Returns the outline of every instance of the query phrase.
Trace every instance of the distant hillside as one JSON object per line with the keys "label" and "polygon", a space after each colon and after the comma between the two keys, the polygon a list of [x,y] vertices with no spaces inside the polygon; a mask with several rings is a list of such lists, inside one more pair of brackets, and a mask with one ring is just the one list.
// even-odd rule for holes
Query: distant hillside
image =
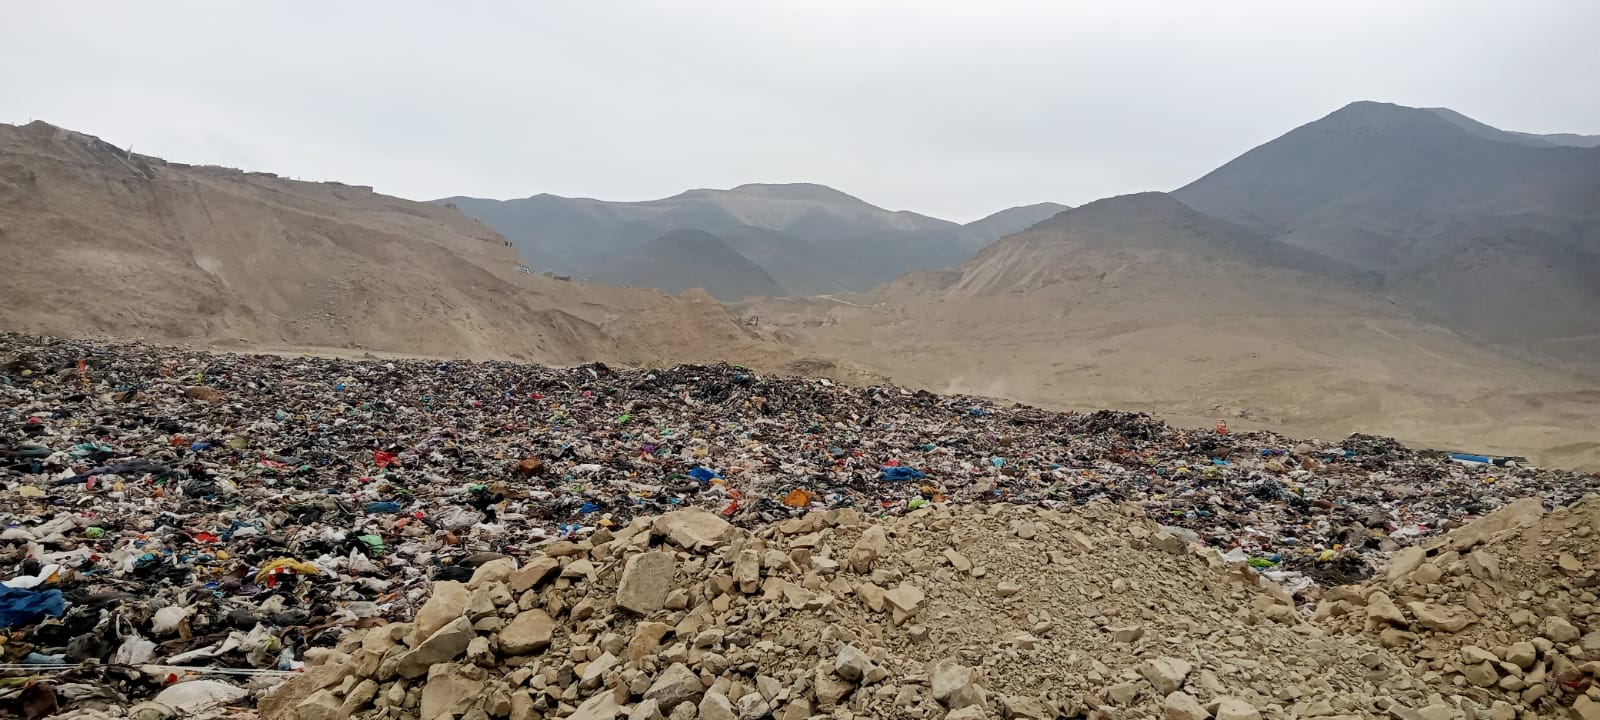
{"label": "distant hillside", "polygon": [[[1183,265],[1223,262],[1277,267],[1315,274],[1338,274],[1325,267],[1330,261],[1308,251],[1275,243],[1246,228],[1197,212],[1165,194],[1151,192],[1110,198],[1065,211],[1023,232],[1000,239],[959,268],[962,277],[952,288],[958,294],[1030,293],[1058,284],[1087,278],[1086,274],[1112,272],[1115,265],[1126,260],[1146,272],[1162,268],[1180,272]],[[1096,269],[1092,258],[1121,258]],[[1177,267],[1165,266],[1171,260]]]}
{"label": "distant hillside", "polygon": [[505,201],[458,197],[441,200],[497,229],[513,242],[534,267],[594,278],[599,267],[635,252],[651,241],[673,230],[698,230],[718,236],[779,281],[789,293],[809,294],[868,289],[912,269],[949,267],[967,259],[990,239],[957,224],[905,211],[888,211],[821,184],[748,184],[725,190],[697,189],[659,200],[640,202],[615,202],[544,195]]}
{"label": "distant hillside", "polygon": [[1000,211],[965,225],[968,230],[986,242],[991,242],[1002,237],[1025,230],[1063,211],[1068,210],[1069,206],[1051,202],[1015,207]]}
{"label": "distant hillside", "polygon": [[636,251],[601,265],[586,276],[585,281],[613,285],[650,287],[674,294],[693,288],[701,288],[720,300],[730,302],[753,296],[780,296],[788,294],[771,275],[716,236],[698,230],[677,230],[665,234]]}
{"label": "distant hillside", "polygon": [[[1449,448],[1476,447],[1562,462],[1600,463],[1600,445],[1593,442],[1598,363],[1559,362],[1519,346],[1496,346],[1452,330],[1405,303],[1373,292],[1376,276],[1228,220],[1207,215],[1161,193],[1142,193],[1092,202],[998,240],[952,271],[909,273],[865,297],[836,301],[753,301],[741,309],[806,348],[842,352],[899,382],[1073,408],[1118,407],[1166,413],[1210,426],[1218,417],[1238,426],[1289,427],[1325,438],[1370,431]],[[1456,296],[1467,312],[1504,307],[1493,272],[1483,271],[1472,297]],[[1409,281],[1441,298],[1455,292],[1453,266],[1444,265],[1439,276],[1419,275]],[[1498,241],[1463,256],[1490,266],[1518,267]],[[1555,315],[1569,309],[1539,297]]]}
{"label": "distant hillside", "polygon": [[1172,194],[1184,203],[1282,242],[1382,275],[1382,291],[1459,330],[1495,341],[1546,341],[1600,334],[1600,148],[1585,147],[1582,136],[1542,136],[1502,131],[1445,109],[1422,109],[1360,101],[1254,149]]}
{"label": "distant hillside", "polygon": [[0,328],[72,336],[110,335],[276,347],[356,348],[448,356],[519,357],[562,364],[602,358],[615,362],[711,359],[711,347],[756,349],[757,343],[711,298],[675,299],[650,291],[586,286],[518,272],[522,259],[498,234],[482,224],[439,206],[375,194],[370,188],[333,183],[296,182],[268,174],[173,163],[119,149],[94,137],[37,122],[21,127],[0,124],[0,281]]}

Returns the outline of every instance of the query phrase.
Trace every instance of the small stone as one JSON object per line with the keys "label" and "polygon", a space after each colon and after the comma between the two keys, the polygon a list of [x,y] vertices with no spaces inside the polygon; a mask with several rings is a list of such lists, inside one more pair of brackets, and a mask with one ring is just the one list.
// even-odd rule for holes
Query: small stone
{"label": "small stone", "polygon": [[1436,583],[1441,579],[1443,573],[1439,567],[1431,563],[1423,563],[1416,568],[1410,575],[1411,580],[1417,583],[1425,585]]}
{"label": "small stone", "polygon": [[597,693],[586,700],[569,716],[566,720],[613,720],[622,712],[622,706],[617,702],[615,694],[609,691]]}
{"label": "small stone", "polygon": [[558,560],[552,557],[538,557],[530,560],[527,564],[511,573],[507,579],[508,588],[515,593],[521,593],[536,587],[551,579],[560,569],[560,564]]}
{"label": "small stone", "polygon": [[592,690],[599,687],[606,673],[610,672],[620,665],[620,660],[615,656],[609,653],[605,653],[598,658],[588,663],[581,674],[579,685],[580,690]]}
{"label": "small stone", "polygon": [[1581,633],[1565,617],[1553,615],[1546,618],[1540,626],[1540,634],[1551,641],[1558,643],[1570,643],[1579,639]]}
{"label": "small stone", "polygon": [[886,531],[881,525],[873,525],[863,532],[857,543],[852,547],[849,558],[851,569],[858,573],[865,573],[871,571],[873,565],[880,556],[887,551],[888,544]]}
{"label": "small stone", "polygon": [[973,567],[972,562],[967,557],[953,549],[947,549],[944,551],[943,556],[950,565],[959,573],[970,573]]}
{"label": "small stone", "polygon": [[943,661],[934,665],[930,674],[931,690],[935,700],[951,710],[956,710],[973,705],[984,705],[986,695],[982,688],[975,683],[975,673],[973,669],[952,661]]}
{"label": "small stone", "polygon": [[442,663],[430,668],[425,682],[421,683],[420,709],[424,717],[436,718],[445,714],[459,714],[465,711],[481,697],[485,684],[462,673],[460,666]]}
{"label": "small stone", "polygon": [[531,609],[520,613],[499,633],[499,646],[502,654],[511,656],[526,655],[549,646],[553,638],[555,622],[543,609]]}
{"label": "small stone", "polygon": [[397,670],[400,676],[407,678],[416,678],[428,673],[431,667],[437,664],[450,662],[465,653],[471,641],[477,635],[471,623],[465,616],[458,616],[454,621],[442,627],[418,644],[416,648],[398,656]]}
{"label": "small stone", "polygon": [[1021,539],[1028,540],[1034,539],[1038,533],[1035,526],[1032,522],[1026,521],[1021,521],[1016,524],[1014,530],[1016,536]]}
{"label": "small stone", "polygon": [[1484,549],[1477,549],[1468,554],[1467,561],[1469,571],[1475,578],[1488,581],[1499,580],[1501,576],[1501,569],[1498,557]]}
{"label": "small stone", "polygon": [[658,702],[661,707],[675,708],[678,704],[694,700],[703,693],[704,687],[696,674],[682,663],[674,663],[661,673],[646,691],[644,697]]}
{"label": "small stone", "polygon": [[999,597],[1004,598],[1012,597],[1020,593],[1022,589],[1021,585],[1017,583],[1008,581],[1004,581],[997,584],[996,593]]}
{"label": "small stone", "polygon": [[492,583],[502,583],[508,580],[510,574],[518,568],[516,558],[504,557],[495,559],[478,566],[467,584],[468,590],[473,590]]}
{"label": "small stone", "polygon": [[1585,695],[1579,695],[1571,708],[1579,720],[1600,720],[1600,701],[1596,701]]}
{"label": "small stone", "polygon": [[856,688],[854,684],[839,677],[824,663],[818,665],[813,673],[812,684],[815,695],[820,705],[827,707],[838,704]]}
{"label": "small stone", "polygon": [[1402,627],[1408,624],[1404,615],[1395,604],[1388,594],[1380,591],[1372,594],[1367,600],[1366,615],[1369,619],[1380,622]]}
{"label": "small stone", "polygon": [[464,584],[453,581],[440,581],[432,586],[430,597],[416,615],[411,636],[414,645],[465,613],[470,601],[470,592]]}
{"label": "small stone", "polygon": [[1115,703],[1119,705],[1129,705],[1137,698],[1139,691],[1137,684],[1130,682],[1117,683],[1106,688],[1107,697]]}
{"label": "small stone", "polygon": [[[733,529],[732,525],[711,512],[697,508],[686,508],[658,516],[652,523],[653,533],[667,537],[674,544],[687,550],[700,551],[712,549],[725,543]],[[669,707],[663,702],[663,707]]]}
{"label": "small stone", "polygon": [[838,653],[835,662],[835,672],[844,679],[852,682],[861,683],[876,667],[870,657],[853,645],[845,644]]}
{"label": "small stone", "polygon": [[1008,695],[1001,698],[1002,715],[1007,720],[1050,720],[1054,718],[1054,713],[1050,712],[1041,700],[1032,696]]}
{"label": "small stone", "polygon": [[1538,652],[1532,642],[1520,641],[1509,646],[1506,655],[1505,660],[1525,670],[1530,669],[1537,660]]}
{"label": "small stone", "polygon": [[1479,662],[1465,668],[1463,674],[1470,684],[1480,687],[1488,687],[1496,684],[1500,680],[1499,673],[1492,662]]}
{"label": "small stone", "polygon": [[1184,682],[1193,667],[1191,663],[1181,659],[1169,657],[1161,657],[1146,661],[1139,666],[1140,674],[1148,680],[1162,696],[1170,695],[1183,687]]}
{"label": "small stone", "polygon": [[1465,609],[1434,603],[1417,601],[1408,603],[1407,607],[1420,624],[1427,628],[1439,632],[1456,634],[1476,621]]}
{"label": "small stone", "polygon": [[1213,701],[1209,706],[1215,720],[1261,720],[1261,713],[1251,704],[1243,700],[1231,697],[1221,697]]}
{"label": "small stone", "polygon": [[759,589],[761,581],[761,569],[760,556],[755,550],[744,550],[739,553],[733,564],[733,578],[740,592],[746,594],[753,594]]}
{"label": "small stone", "polygon": [[295,720],[339,720],[339,713],[343,702],[329,689],[320,689],[308,696],[295,707]]}
{"label": "small stone", "polygon": [[738,714],[740,720],[759,720],[771,714],[771,704],[760,693],[751,692],[746,694],[735,703]]}
{"label": "small stone", "polygon": [[638,623],[635,627],[633,637],[629,640],[624,653],[629,662],[636,662],[646,657],[656,654],[660,647],[660,639],[673,628],[664,623],[647,621]]}
{"label": "small stone", "polygon": [[900,625],[911,616],[920,611],[925,601],[925,595],[920,589],[912,585],[903,583],[884,593],[884,598],[891,610],[891,617],[895,625]]}
{"label": "small stone", "polygon": [[653,699],[646,699],[635,705],[628,715],[628,720],[664,720],[660,710],[660,706],[659,702]]}
{"label": "small stone", "polygon": [[700,720],[738,720],[738,714],[730,700],[725,695],[715,692],[710,692],[705,694],[698,706]]}
{"label": "small stone", "polygon": [[1167,720],[1206,720],[1212,716],[1199,702],[1196,698],[1184,692],[1178,691],[1167,695],[1163,701],[1162,709],[1163,717]]}
{"label": "small stone", "polygon": [[1420,565],[1426,557],[1426,550],[1419,546],[1408,546],[1396,552],[1387,571],[1387,578],[1391,581],[1398,580],[1408,575]]}
{"label": "small stone", "polygon": [[1112,635],[1115,642],[1122,643],[1132,643],[1138,641],[1144,634],[1145,630],[1142,625],[1126,625],[1124,626],[1113,626],[1106,628]]}
{"label": "small stone", "polygon": [[596,573],[596,569],[594,565],[591,561],[584,559],[579,559],[573,561],[564,567],[560,573],[560,577],[570,579],[592,580]]}
{"label": "small stone", "polygon": [[1504,700],[1496,700],[1492,704],[1489,710],[1489,716],[1490,720],[1516,720],[1517,716],[1516,708],[1510,703]]}
{"label": "small stone", "polygon": [[631,556],[626,560],[616,593],[616,605],[639,615],[648,615],[665,607],[667,598],[676,569],[676,561],[672,552],[654,551]]}

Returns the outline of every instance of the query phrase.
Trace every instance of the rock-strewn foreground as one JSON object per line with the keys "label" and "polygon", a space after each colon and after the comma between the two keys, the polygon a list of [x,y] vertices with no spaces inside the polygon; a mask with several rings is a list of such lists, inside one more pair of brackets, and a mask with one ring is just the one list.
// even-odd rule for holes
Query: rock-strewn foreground
{"label": "rock-strewn foreground", "polygon": [[[928,508],[897,518],[868,519],[853,510],[822,511],[746,532],[703,510],[674,511],[578,542],[555,543],[522,563],[508,557],[481,565],[467,583],[440,582],[413,622],[353,631],[333,649],[314,653],[315,666],[261,701],[267,719],[334,720],[348,716],[409,718],[738,719],[833,717],[959,718],[1154,717],[1187,720],[1289,717],[1497,718],[1559,716],[1574,703],[1579,717],[1593,717],[1588,688],[1600,653],[1587,629],[1593,607],[1562,591],[1583,582],[1543,578],[1525,592],[1550,601],[1531,611],[1526,627],[1496,630],[1473,645],[1435,621],[1434,614],[1475,618],[1473,610],[1443,606],[1377,618],[1387,650],[1341,618],[1310,622],[1297,615],[1287,595],[1248,568],[1163,534],[1134,507],[1095,503],[1067,512],[1019,506]],[[1535,513],[1522,519],[1570,545],[1572,518],[1592,532],[1595,502],[1542,521]],[[1527,690],[1456,678],[1461,668],[1522,679]],[[1452,587],[1462,575],[1451,560],[1442,570]],[[1490,598],[1491,608],[1521,601],[1504,593]],[[1580,571],[1592,578],[1588,544]],[[1390,641],[1390,632],[1403,632],[1410,643]]]}

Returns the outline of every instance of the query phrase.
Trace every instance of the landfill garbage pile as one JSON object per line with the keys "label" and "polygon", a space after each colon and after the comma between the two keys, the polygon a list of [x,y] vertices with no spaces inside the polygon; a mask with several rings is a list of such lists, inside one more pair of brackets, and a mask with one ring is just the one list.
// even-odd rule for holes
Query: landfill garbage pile
{"label": "landfill garbage pile", "polygon": [[1264,583],[1252,569],[1163,532],[1135,507],[1096,502],[1069,512],[1006,504],[919,509],[900,517],[869,518],[852,509],[828,510],[744,531],[699,508],[676,511],[577,541],[552,543],[524,561],[505,557],[480,566],[467,582],[439,581],[414,621],[352,631],[305,672],[261,698],[263,720],[338,720],[344,718],[478,718],[601,720],[744,720],[834,717],[1042,720],[1079,717],[1243,720],[1302,716],[1389,717],[1444,701],[1390,655],[1359,639],[1327,638],[1295,614],[1287,594]]}
{"label": "landfill garbage pile", "polygon": [[508,557],[524,564],[554,544],[581,542],[681,508],[701,508],[747,531],[843,508],[881,518],[964,504],[1037,507],[1069,513],[1097,500],[1132,504],[1160,524],[1161,538],[1212,547],[1224,562],[1256,568],[1300,603],[1315,600],[1322,586],[1364,579],[1391,553],[1529,495],[1563,507],[1595,484],[1591,477],[1488,458],[1462,460],[1358,434],[1340,443],[1298,442],[1273,434],[1175,429],[1143,414],[1063,413],[889,386],[845,387],[826,380],[764,376],[728,365],[647,370],[468,362],[234,355],[131,343],[95,343],[0,334],[0,509],[6,521],[0,536],[0,623],[11,629],[4,652],[30,682],[0,692],[0,701],[42,710],[137,699],[206,681],[219,688],[274,682],[353,630],[413,619],[435,581],[466,581],[487,563]]}
{"label": "landfill garbage pile", "polygon": [[1600,587],[1600,497],[1592,496],[1547,513],[1536,499],[1521,500],[1465,527],[1398,552],[1384,573],[1364,584],[1330,589],[1316,609],[1315,621],[1328,632],[1368,637],[1414,661],[1413,673],[1436,684],[1454,686],[1499,717],[1562,717],[1567,710],[1582,720],[1600,719],[1600,602],[1595,591]]}

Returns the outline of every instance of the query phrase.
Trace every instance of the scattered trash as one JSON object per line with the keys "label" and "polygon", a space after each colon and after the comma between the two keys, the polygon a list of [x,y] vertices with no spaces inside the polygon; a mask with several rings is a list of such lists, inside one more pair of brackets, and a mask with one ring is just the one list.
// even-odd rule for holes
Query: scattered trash
{"label": "scattered trash", "polygon": [[[1537,494],[1553,505],[1568,504],[1594,487],[1594,478],[1512,462],[1471,462],[1362,434],[1337,443],[1298,442],[1272,433],[1175,429],[1148,415],[1116,412],[1060,413],[966,396],[944,396],[892,386],[848,387],[823,380],[764,376],[728,364],[631,371],[598,364],[556,369],[512,363],[231,355],[133,343],[103,344],[0,333],[0,624],[13,631],[4,649],[9,661],[159,663],[245,673],[299,666],[308,650],[331,646],[344,630],[413,618],[433,581],[465,579],[498,558],[526,559],[555,544],[615,532],[638,518],[698,507],[747,529],[831,509],[884,518],[943,503],[1017,504],[1066,512],[1095,500],[1135,504],[1180,542],[1211,546],[1225,558],[1281,574],[1287,587],[1370,576],[1372,559],[1471,521],[1517,498]],[[130,698],[148,698],[169,683],[165,673],[129,672],[108,682]]]}

